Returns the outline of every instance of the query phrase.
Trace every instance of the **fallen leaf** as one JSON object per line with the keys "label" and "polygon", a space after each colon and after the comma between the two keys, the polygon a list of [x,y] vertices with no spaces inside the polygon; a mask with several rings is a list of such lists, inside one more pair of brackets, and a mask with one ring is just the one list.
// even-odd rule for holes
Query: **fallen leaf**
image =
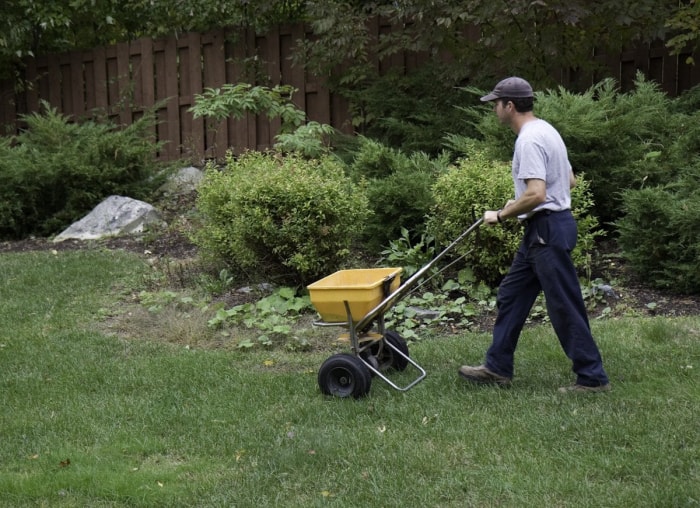
{"label": "fallen leaf", "polygon": [[29,457],[30,460],[35,460],[39,458],[39,454],[34,454]]}
{"label": "fallen leaf", "polygon": [[312,449],[308,451],[309,456],[310,455],[314,455],[316,454],[315,450]]}
{"label": "fallen leaf", "polygon": [[267,367],[270,367],[274,365],[274,361],[268,359],[263,362],[263,365]]}

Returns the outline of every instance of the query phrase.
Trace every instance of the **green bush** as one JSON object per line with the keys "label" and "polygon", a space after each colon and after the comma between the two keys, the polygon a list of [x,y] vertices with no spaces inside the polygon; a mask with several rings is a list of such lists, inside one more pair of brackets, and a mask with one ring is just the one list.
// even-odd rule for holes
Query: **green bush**
{"label": "green bush", "polygon": [[696,160],[695,165],[685,170],[683,175],[675,182],[662,186],[637,190],[629,190],[624,193],[624,218],[618,221],[619,241],[625,257],[633,269],[647,283],[655,287],[668,289],[683,293],[695,294],[700,293],[700,212],[700,164]]}
{"label": "green bush", "polygon": [[155,177],[157,169],[155,157],[158,146],[149,134],[154,124],[154,116],[146,115],[130,126],[120,129],[108,122],[88,121],[78,124],[48,107],[42,114],[35,113],[22,118],[27,127],[13,140],[4,137],[0,146],[0,238],[22,238],[30,235],[47,236],[57,233],[88,212],[107,196],[117,194],[142,199],[148,196],[162,181]]}
{"label": "green bush", "polygon": [[[493,160],[478,144],[472,143],[471,155],[459,161],[456,166],[439,178],[433,188],[435,203],[427,223],[427,230],[442,248],[446,247],[483,214],[485,210],[501,209],[514,194],[510,164]],[[505,222],[501,227],[481,227],[463,241],[455,250],[456,254],[463,255],[466,263],[472,270],[477,279],[492,285],[498,283],[509,267],[521,239],[522,229],[515,220]],[[576,266],[582,270],[590,271],[590,260],[589,251],[593,248],[597,219],[589,213],[592,203],[589,187],[583,175],[578,175],[577,185],[572,191],[572,211],[578,222],[578,244],[572,255]]]}
{"label": "green bush", "polygon": [[267,153],[250,152],[237,159],[230,154],[222,171],[210,165],[200,186],[197,205],[204,221],[193,240],[207,253],[228,263],[233,267],[248,272],[248,276],[285,278],[306,283],[335,271],[345,259],[370,213],[364,188],[351,182],[344,174],[342,165],[330,156],[308,161],[297,155],[283,156]]}
{"label": "green bush", "polygon": [[447,168],[447,160],[443,158],[432,158],[420,152],[409,155],[367,138],[361,138],[361,143],[347,169],[355,182],[366,181],[369,201],[373,214],[366,223],[362,237],[364,245],[370,250],[377,252],[401,236],[401,229],[408,229],[411,239],[416,240],[423,234],[425,218],[433,203],[431,188],[437,176]]}

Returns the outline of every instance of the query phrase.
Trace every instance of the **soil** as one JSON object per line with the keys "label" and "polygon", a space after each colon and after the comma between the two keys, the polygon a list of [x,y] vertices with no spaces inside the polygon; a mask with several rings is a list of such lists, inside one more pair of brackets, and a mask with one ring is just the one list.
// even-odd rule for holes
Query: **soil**
{"label": "soil", "polygon": [[[592,319],[602,314],[614,315],[660,316],[677,316],[700,315],[700,295],[681,295],[648,287],[628,269],[623,260],[610,245],[601,245],[595,265],[592,280],[600,279],[605,286],[600,289],[596,304],[588,309]],[[194,259],[197,255],[197,247],[190,242],[184,234],[169,229],[157,235],[120,237],[89,241],[69,240],[57,243],[45,238],[30,238],[25,240],[0,242],[0,253],[50,250],[61,251],[88,249],[119,249],[145,255],[150,258],[177,260]],[[476,328],[485,329],[490,327],[494,316],[483,316]],[[612,290],[606,295],[604,289]]]}

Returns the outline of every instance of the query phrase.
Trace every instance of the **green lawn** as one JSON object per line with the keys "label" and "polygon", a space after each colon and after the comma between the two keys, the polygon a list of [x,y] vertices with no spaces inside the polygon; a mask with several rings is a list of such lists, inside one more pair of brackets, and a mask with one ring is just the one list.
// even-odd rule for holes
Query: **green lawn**
{"label": "green lawn", "polygon": [[324,398],[317,389],[316,372],[329,353],[185,348],[165,342],[105,336],[95,324],[111,304],[142,281],[147,268],[137,257],[115,252],[2,254],[0,262],[0,506],[95,507],[137,506],[260,507],[274,506],[403,507],[680,507],[700,506],[700,318],[630,318],[592,323],[614,388],[609,394],[561,395],[556,389],[573,381],[568,365],[549,326],[527,328],[518,351],[514,386],[508,389],[469,386],[455,375],[459,364],[481,362],[489,335],[473,334],[427,339],[411,345],[411,354],[428,372],[428,378],[407,392],[398,392],[376,378],[369,396],[361,400]]}

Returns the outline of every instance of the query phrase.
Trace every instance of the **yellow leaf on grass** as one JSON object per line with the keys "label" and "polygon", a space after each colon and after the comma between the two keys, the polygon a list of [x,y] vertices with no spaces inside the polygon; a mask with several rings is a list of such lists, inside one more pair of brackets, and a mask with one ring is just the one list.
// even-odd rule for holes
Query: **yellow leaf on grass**
{"label": "yellow leaf on grass", "polygon": [[270,367],[274,365],[274,361],[268,359],[263,362],[263,365],[267,367]]}

